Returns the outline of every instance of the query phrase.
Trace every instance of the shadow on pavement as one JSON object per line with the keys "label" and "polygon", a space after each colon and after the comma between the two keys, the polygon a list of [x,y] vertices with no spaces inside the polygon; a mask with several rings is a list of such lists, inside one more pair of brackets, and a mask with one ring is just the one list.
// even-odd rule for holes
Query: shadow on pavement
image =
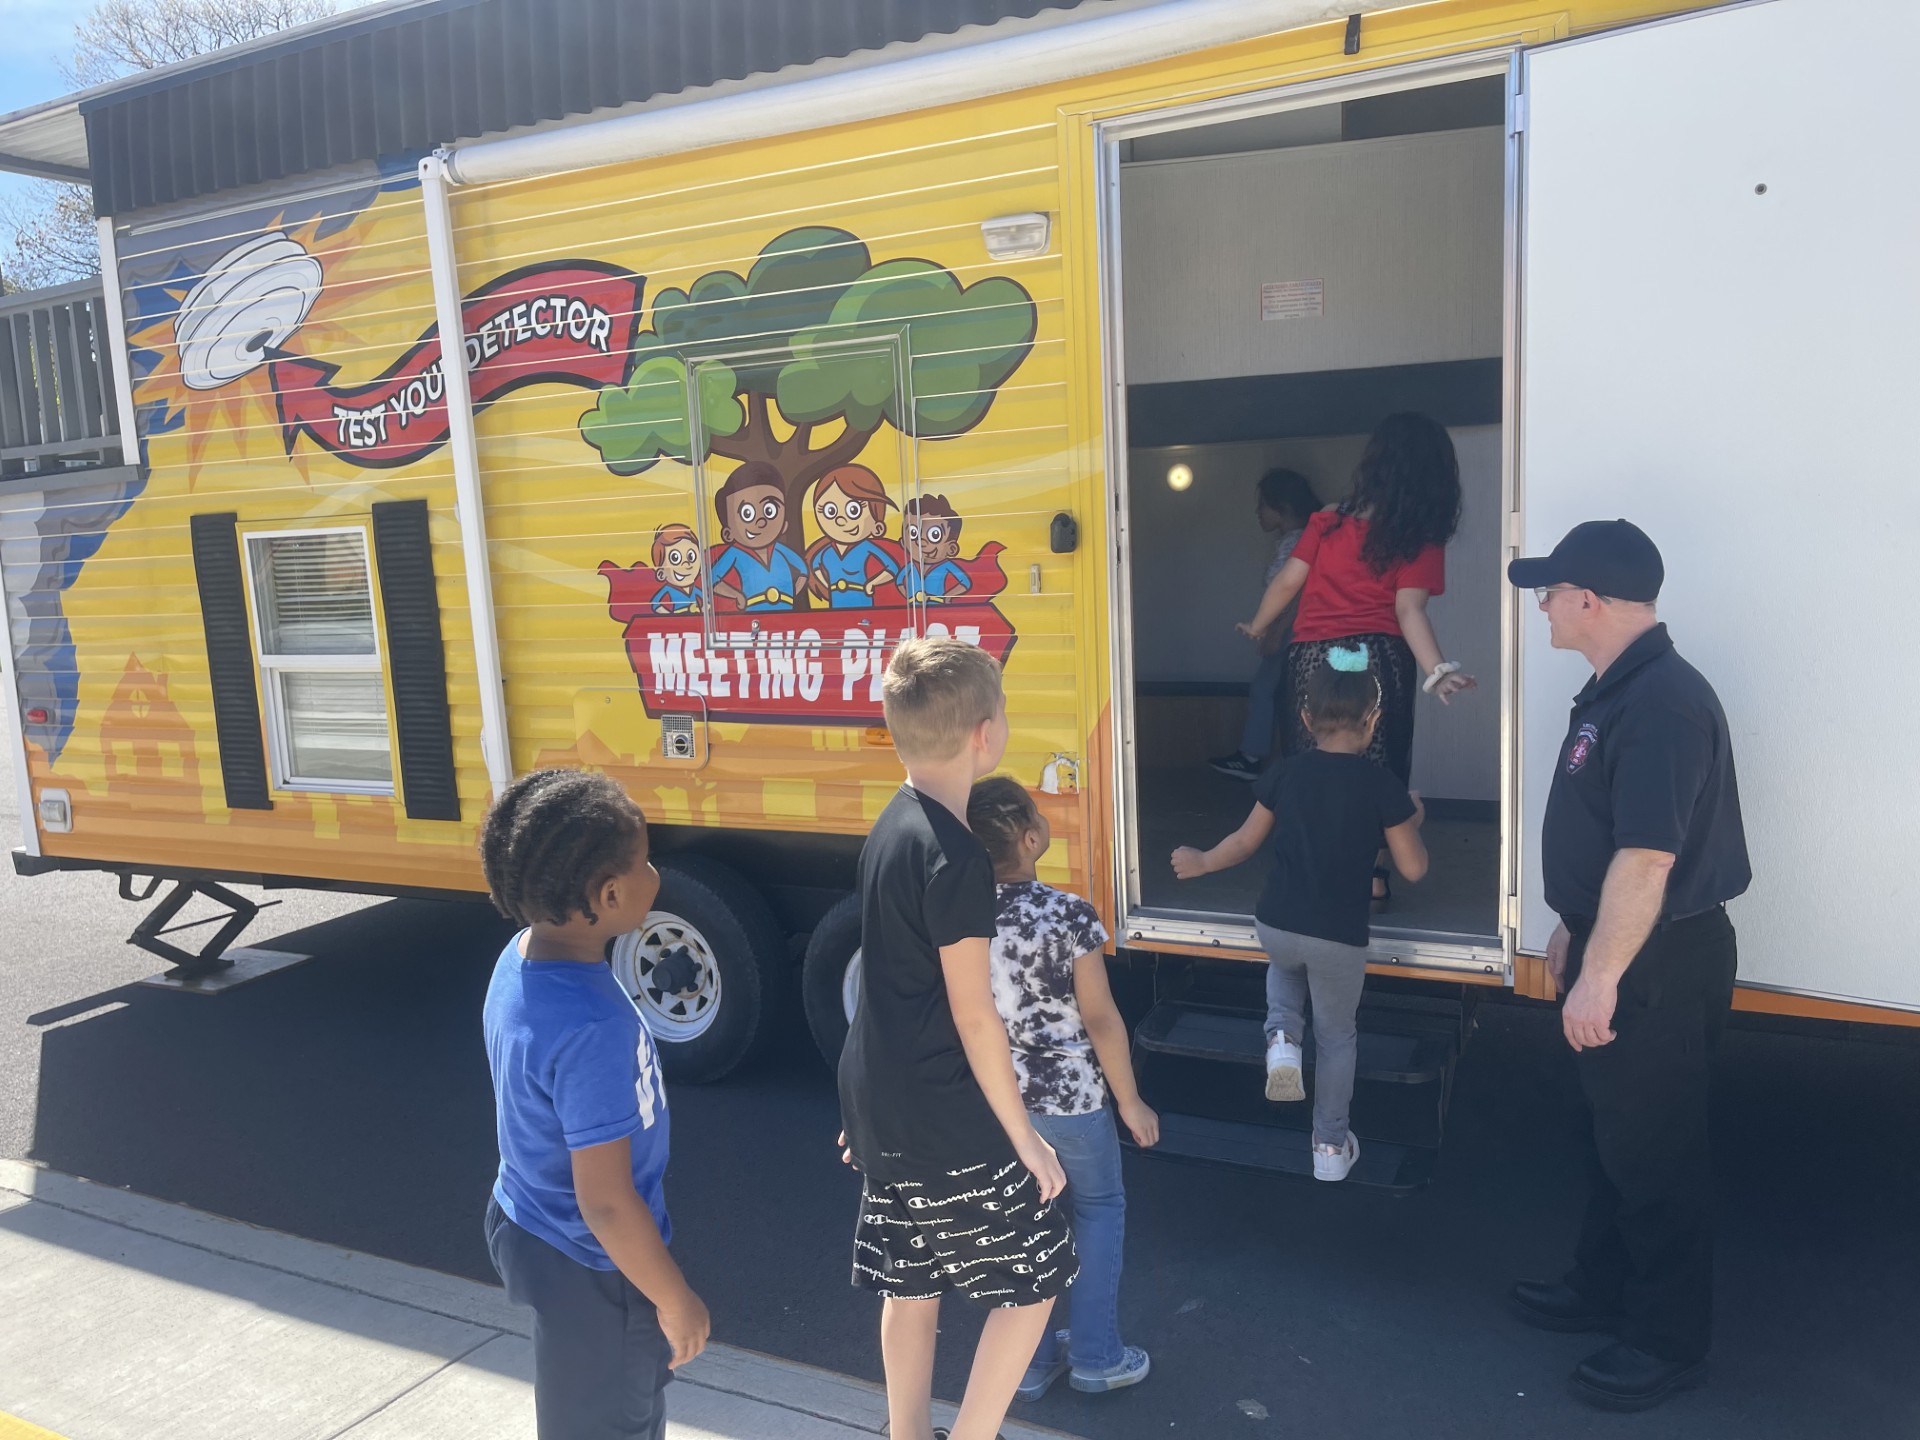
{"label": "shadow on pavement", "polygon": [[31,1158],[58,1170],[349,1248],[394,1255],[396,1235],[417,1237],[400,1259],[491,1280],[478,1222],[495,1163],[490,1096],[478,1015],[492,959],[509,930],[481,903],[393,901],[273,939],[274,946],[312,953],[313,961],[227,993],[203,997],[132,985],[110,994],[120,1007],[43,1032],[38,1105]]}
{"label": "shadow on pavement", "polygon": [[[1121,1307],[1126,1339],[1153,1352],[1155,1373],[1139,1390],[1088,1398],[1062,1388],[1022,1417],[1107,1440],[1252,1433],[1245,1400],[1282,1424],[1353,1437],[1612,1437],[1622,1425],[1567,1398],[1564,1377],[1594,1340],[1531,1333],[1506,1318],[1502,1294],[1513,1277],[1555,1274],[1564,1264],[1580,1202],[1573,1085],[1551,1011],[1488,1004],[1460,1070],[1445,1154],[1434,1186],[1404,1199],[1128,1155],[1128,1266]],[[197,997],[136,988],[94,997],[43,1037],[33,1158],[61,1170],[325,1242],[492,1282],[479,1222],[497,1158],[478,1012],[492,961],[509,930],[484,906],[397,900],[272,941],[316,959],[223,996]],[[1846,1433],[1872,1437],[1920,1433],[1920,1387],[1912,1370],[1913,1294],[1919,1293],[1920,1049],[1736,1029],[1724,1048],[1716,1112],[1722,1226],[1719,1343],[1712,1385],[1631,1423],[1637,1440],[1755,1440]],[[668,1181],[679,1259],[714,1311],[716,1340],[877,1379],[876,1305],[846,1283],[857,1178],[837,1163],[835,1089],[797,1017],[781,1051],[719,1086],[672,1088],[674,1158]],[[937,1390],[957,1396],[980,1316],[955,1302],[947,1312]]]}

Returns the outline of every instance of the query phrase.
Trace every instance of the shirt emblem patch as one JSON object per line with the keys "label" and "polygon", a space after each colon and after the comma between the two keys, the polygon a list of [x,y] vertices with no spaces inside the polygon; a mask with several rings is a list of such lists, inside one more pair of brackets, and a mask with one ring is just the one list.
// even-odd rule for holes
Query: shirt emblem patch
{"label": "shirt emblem patch", "polygon": [[1588,723],[1580,726],[1568,754],[1566,769],[1568,774],[1577,774],[1584,768],[1599,737],[1599,731],[1595,725]]}

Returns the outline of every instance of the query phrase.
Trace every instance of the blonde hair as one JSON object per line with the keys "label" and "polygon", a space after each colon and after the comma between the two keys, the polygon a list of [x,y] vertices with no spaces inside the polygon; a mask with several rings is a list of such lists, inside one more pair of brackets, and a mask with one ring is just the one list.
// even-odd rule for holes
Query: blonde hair
{"label": "blonde hair", "polygon": [[999,663],[981,647],[949,637],[911,639],[900,644],[891,657],[883,684],[883,705],[886,724],[897,751],[905,761],[943,762],[959,754],[973,730],[996,715],[1004,697]]}

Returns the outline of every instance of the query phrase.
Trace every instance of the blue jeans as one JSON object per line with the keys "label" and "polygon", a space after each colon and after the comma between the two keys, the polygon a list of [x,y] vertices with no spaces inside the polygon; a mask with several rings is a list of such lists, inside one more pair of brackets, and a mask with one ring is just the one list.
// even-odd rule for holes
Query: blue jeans
{"label": "blue jeans", "polygon": [[[1074,1245],[1080,1260],[1080,1276],[1068,1293],[1069,1359],[1074,1370],[1086,1373],[1114,1370],[1124,1362],[1125,1352],[1118,1332],[1117,1301],[1122,1262],[1125,1206],[1119,1140],[1110,1105],[1088,1114],[1065,1116],[1032,1113],[1031,1118],[1038,1133],[1053,1147],[1065,1171]],[[1050,1325],[1036,1352],[1033,1364],[1048,1365],[1058,1360],[1054,1329]]]}
{"label": "blue jeans", "polygon": [[1289,648],[1283,644],[1276,653],[1262,656],[1249,687],[1247,715],[1240,750],[1251,759],[1264,759],[1274,752],[1276,727],[1283,719],[1279,711],[1291,690]]}

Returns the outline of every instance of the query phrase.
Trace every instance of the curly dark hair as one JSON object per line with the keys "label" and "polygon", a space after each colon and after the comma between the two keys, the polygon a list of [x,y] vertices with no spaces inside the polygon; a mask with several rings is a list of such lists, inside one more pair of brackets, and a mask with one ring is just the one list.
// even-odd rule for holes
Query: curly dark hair
{"label": "curly dark hair", "polygon": [[598,918],[591,904],[594,893],[605,880],[629,869],[647,839],[645,814],[615,781],[601,774],[557,768],[534,771],[512,784],[491,807],[480,830],[479,849],[493,904],[505,917],[523,925],[539,922],[563,925],[577,913],[592,922]]}
{"label": "curly dark hair", "polygon": [[1410,411],[1388,416],[1373,432],[1355,474],[1351,497],[1339,507],[1341,518],[1365,514],[1369,524],[1361,555],[1377,574],[1414,559],[1426,546],[1446,544],[1456,532],[1462,509],[1457,456],[1446,430],[1429,417]]}
{"label": "curly dark hair", "polygon": [[1269,510],[1290,515],[1293,520],[1303,525],[1319,507],[1319,502],[1309,481],[1297,471],[1283,467],[1275,467],[1265,472],[1258,481],[1259,501]]}
{"label": "curly dark hair", "polygon": [[1039,827],[1039,811],[1029,791],[1010,776],[993,776],[978,781],[971,791],[967,811],[967,824],[987,851],[997,874],[1018,865],[1020,843],[1025,834]]}

